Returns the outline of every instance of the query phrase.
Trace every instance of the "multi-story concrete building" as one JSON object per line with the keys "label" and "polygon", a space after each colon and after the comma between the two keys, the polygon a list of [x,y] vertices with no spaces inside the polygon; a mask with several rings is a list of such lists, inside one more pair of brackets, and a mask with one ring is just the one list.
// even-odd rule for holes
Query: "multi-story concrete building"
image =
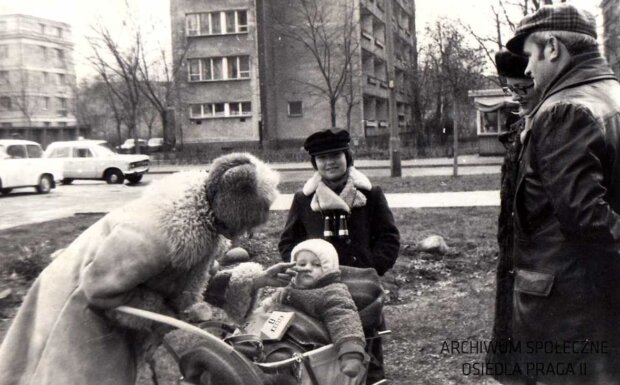
{"label": "multi-story concrete building", "polygon": [[601,3],[601,8],[603,19],[603,45],[606,57],[610,65],[616,74],[616,75],[620,77],[620,0],[603,0]]}
{"label": "multi-story concrete building", "polygon": [[54,140],[73,139],[78,135],[73,108],[75,77],[73,58],[73,44],[71,38],[71,29],[68,24],[26,15],[0,15],[0,138],[18,137],[36,141],[45,146]]}
{"label": "multi-story concrete building", "polygon": [[[178,58],[186,54],[179,84],[180,95],[176,122],[182,129],[183,143],[227,143],[238,142],[277,145],[298,143],[315,130],[331,127],[330,101],[319,88],[326,86],[316,60],[302,44],[281,28],[303,29],[302,21],[292,16],[291,2],[284,0],[219,0],[207,2],[195,0],[171,0],[173,55]],[[410,85],[407,74],[413,49],[413,6],[410,0],[334,0],[332,4],[339,4],[341,9],[350,9],[353,31],[350,82],[336,105],[336,126],[348,128],[357,142],[387,138],[389,134],[389,109],[390,91],[394,96],[400,133],[411,131]],[[332,52],[336,64],[342,59]],[[391,65],[393,69],[392,82],[389,77]]]}

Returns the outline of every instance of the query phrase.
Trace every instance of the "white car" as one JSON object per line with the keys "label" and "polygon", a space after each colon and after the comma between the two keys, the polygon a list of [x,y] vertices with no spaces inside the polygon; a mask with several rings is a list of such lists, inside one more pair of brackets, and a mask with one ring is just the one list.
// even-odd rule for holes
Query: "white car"
{"label": "white car", "polygon": [[52,142],[46,149],[44,157],[61,160],[63,164],[63,184],[70,184],[76,179],[87,179],[104,180],[110,184],[121,184],[126,179],[131,183],[138,183],[149,169],[150,159],[148,155],[117,154],[107,142],[101,140],[79,140],[73,141]]}
{"label": "white car", "polygon": [[36,142],[24,140],[4,139],[0,139],[0,193],[5,194],[9,194],[14,188],[29,187],[34,187],[38,193],[49,193],[52,189],[56,187],[56,182],[63,178],[60,164],[42,158],[43,151],[40,145]]}

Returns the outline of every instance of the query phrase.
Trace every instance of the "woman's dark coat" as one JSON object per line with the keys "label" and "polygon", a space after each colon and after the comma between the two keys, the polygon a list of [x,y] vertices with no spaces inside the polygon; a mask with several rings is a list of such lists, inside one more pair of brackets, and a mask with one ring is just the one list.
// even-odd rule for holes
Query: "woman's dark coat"
{"label": "woman's dark coat", "polygon": [[[362,268],[374,268],[381,276],[393,266],[397,258],[400,245],[399,232],[395,224],[393,216],[382,190],[375,185],[367,189],[357,188],[367,199],[366,205],[362,207],[354,207],[347,219],[349,234],[349,238],[341,238],[335,237],[329,240],[334,246],[338,252],[340,264]],[[330,211],[322,212],[311,211],[311,202],[314,195],[314,191],[310,193],[306,190],[295,193],[288,218],[279,243],[279,250],[284,261],[290,261],[290,253],[295,245],[307,239],[316,238],[323,238],[324,222],[325,215],[339,216],[340,212],[334,213]]]}

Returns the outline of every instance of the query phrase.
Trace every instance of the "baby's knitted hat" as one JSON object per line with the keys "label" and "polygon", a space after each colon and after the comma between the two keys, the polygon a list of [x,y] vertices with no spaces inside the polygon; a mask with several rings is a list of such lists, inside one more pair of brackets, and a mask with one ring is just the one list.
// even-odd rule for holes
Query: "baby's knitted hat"
{"label": "baby's knitted hat", "polygon": [[304,250],[308,251],[316,255],[320,259],[324,274],[334,271],[339,271],[338,253],[332,244],[322,239],[309,239],[298,244],[294,247],[291,253],[291,262],[295,262],[298,253]]}

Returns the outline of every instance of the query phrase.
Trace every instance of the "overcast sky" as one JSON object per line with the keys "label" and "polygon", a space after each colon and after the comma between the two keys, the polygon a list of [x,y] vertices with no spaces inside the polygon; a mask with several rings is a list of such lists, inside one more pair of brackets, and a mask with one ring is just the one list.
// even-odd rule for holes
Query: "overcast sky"
{"label": "overcast sky", "polygon": [[[113,31],[122,31],[121,18],[125,13],[126,3],[130,6],[131,12],[139,18],[141,27],[147,34],[155,46],[170,47],[169,0],[0,0],[0,14],[13,13],[22,13],[52,19],[69,23],[72,27],[75,50],[76,73],[79,79],[91,77],[92,73],[85,58],[92,53],[85,36],[92,35],[90,27],[100,22]],[[416,0],[418,31],[423,31],[426,24],[439,17],[460,18],[463,23],[472,25],[479,34],[492,34],[493,29],[490,5],[496,4],[498,0]],[[569,0],[569,1],[594,13],[601,14],[598,8],[599,0]]]}

